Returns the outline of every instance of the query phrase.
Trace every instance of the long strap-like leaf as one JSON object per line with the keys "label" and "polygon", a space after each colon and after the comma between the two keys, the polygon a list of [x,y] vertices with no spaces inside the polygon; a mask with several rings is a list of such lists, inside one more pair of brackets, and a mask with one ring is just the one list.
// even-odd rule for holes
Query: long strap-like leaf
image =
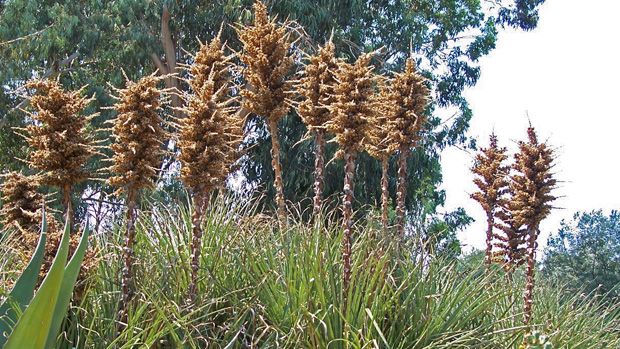
{"label": "long strap-like leaf", "polygon": [[74,286],[79,274],[80,268],[88,246],[89,230],[87,224],[86,226],[79,244],[71,259],[66,267],[57,303],[54,312],[51,326],[48,335],[45,348],[52,348],[55,343],[57,336],[63,321],[67,313],[67,309],[69,305],[73,292]]}
{"label": "long strap-like leaf", "polygon": [[6,299],[0,306],[0,348],[4,345],[13,326],[17,321],[18,313],[16,309],[24,310],[34,295],[34,291],[39,275],[39,273],[44,257],[47,229],[47,224],[45,211],[43,209],[42,219],[41,232],[38,244],[32,257],[27,266],[17,280],[13,288]]}
{"label": "long strap-like leaf", "polygon": [[52,322],[54,312],[64,277],[64,273],[68,255],[70,235],[70,226],[67,220],[61,242],[51,267],[39,289],[36,293],[32,301],[19,319],[13,331],[8,338],[4,349],[44,349]]}

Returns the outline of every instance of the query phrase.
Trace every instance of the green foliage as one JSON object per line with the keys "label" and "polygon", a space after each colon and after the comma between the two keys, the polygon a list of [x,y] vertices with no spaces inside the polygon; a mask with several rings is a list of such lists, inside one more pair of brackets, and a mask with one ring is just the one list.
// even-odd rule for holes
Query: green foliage
{"label": "green foliage", "polygon": [[[136,260],[136,301],[129,310],[129,326],[117,336],[116,309],[117,278],[122,262],[116,254],[119,233],[97,235],[97,245],[104,257],[80,303],[71,309],[55,348],[200,348],[208,346],[234,348],[257,347],[310,348],[519,348],[526,330],[521,325],[521,290],[524,280],[518,273],[513,281],[506,280],[500,267],[485,271],[482,261],[433,258],[421,264],[415,237],[403,248],[396,248],[383,241],[375,228],[380,223],[369,221],[367,226],[359,225],[353,246],[353,277],[347,301],[342,298],[342,268],[339,249],[342,235],[338,222],[329,220],[326,226],[309,227],[299,220],[291,223],[287,231],[278,231],[275,219],[256,214],[256,204],[240,206],[236,198],[219,197],[208,207],[203,224],[205,234],[202,248],[198,298],[192,308],[183,306],[190,273],[191,212],[188,204],[154,203],[152,211],[141,216],[137,223]],[[557,348],[614,348],[620,346],[620,335],[613,330],[620,319],[618,309],[579,295],[569,296],[542,280],[537,291],[533,326]]]}
{"label": "green foliage", "polygon": [[[66,266],[69,251],[70,225],[66,224],[62,238],[55,258],[47,274],[36,293],[23,312],[17,319],[16,325],[9,331],[3,332],[2,337],[6,342],[3,348],[10,349],[28,348],[37,349],[51,348],[64,318],[73,292],[73,288],[78,275],[81,263],[88,245],[88,229],[85,230],[74,255]],[[7,303],[26,300],[28,302],[32,294],[42,261],[40,254],[44,248],[47,225],[44,216],[42,226],[42,232],[38,247],[33,258],[19,279],[11,295],[15,292],[21,293],[7,300]],[[23,282],[29,283],[26,286]]]}
{"label": "green foliage", "polygon": [[599,211],[576,213],[571,222],[563,221],[557,234],[552,235],[549,239],[545,254],[543,272],[547,277],[555,279],[559,283],[564,284],[575,292],[595,293],[601,295],[605,295],[617,299],[620,294],[618,286],[620,282],[620,212],[613,210],[608,216]]}

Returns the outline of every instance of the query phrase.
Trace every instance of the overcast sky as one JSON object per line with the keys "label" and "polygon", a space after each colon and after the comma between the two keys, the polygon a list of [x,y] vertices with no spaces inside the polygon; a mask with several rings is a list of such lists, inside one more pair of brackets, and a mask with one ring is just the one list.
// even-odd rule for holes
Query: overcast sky
{"label": "overcast sky", "polygon": [[[469,134],[477,139],[479,145],[487,146],[489,133],[495,129],[502,145],[508,146],[511,151],[515,151],[515,140],[524,139],[529,116],[541,139],[558,148],[557,178],[563,182],[556,194],[564,196],[554,203],[564,209],[557,210],[542,224],[540,243],[544,245],[550,232],[556,232],[562,218],[571,218],[575,211],[598,209],[620,209],[620,89],[620,0],[549,0],[541,7],[539,26],[532,32],[500,31],[496,49],[481,60],[481,77],[477,85],[465,92],[474,113]],[[444,152],[442,158],[444,181],[443,187],[447,193],[446,211],[461,206],[477,221],[458,236],[466,247],[484,248],[486,223],[482,209],[467,196],[475,190],[469,170],[474,155],[455,148]]]}

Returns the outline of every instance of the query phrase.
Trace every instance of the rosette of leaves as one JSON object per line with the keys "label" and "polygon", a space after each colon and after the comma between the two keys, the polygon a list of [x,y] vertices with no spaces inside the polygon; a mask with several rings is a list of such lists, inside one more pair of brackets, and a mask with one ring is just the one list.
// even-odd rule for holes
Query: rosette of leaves
{"label": "rosette of leaves", "polygon": [[376,94],[376,114],[370,119],[372,126],[369,130],[368,136],[366,140],[366,150],[370,155],[381,163],[382,174],[381,183],[381,209],[382,213],[381,218],[383,228],[387,233],[388,227],[389,191],[388,183],[389,175],[389,158],[398,150],[399,145],[395,140],[395,125],[390,121],[389,116],[393,114],[394,108],[389,99],[390,94],[387,86],[391,82],[388,80],[381,83],[379,91]]}
{"label": "rosette of leaves", "polygon": [[160,116],[162,92],[157,86],[161,79],[152,74],[134,82],[126,78],[126,87],[122,89],[113,88],[117,95],[117,101],[113,108],[117,112],[112,131],[114,140],[110,147],[113,153],[112,164],[109,169],[112,174],[108,180],[109,185],[118,187],[116,194],[125,194],[127,206],[125,239],[122,258],[123,262],[119,319],[122,327],[127,321],[127,310],[128,304],[133,294],[133,247],[135,239],[136,206],[140,190],[153,188],[155,179],[164,154],[163,146],[166,136],[163,126],[163,121]]}
{"label": "rosette of leaves", "polygon": [[343,266],[343,289],[346,297],[351,274],[351,242],[354,190],[355,158],[357,153],[364,150],[364,142],[371,126],[370,120],[374,117],[376,111],[374,94],[376,85],[376,78],[373,72],[374,66],[370,64],[373,54],[364,54],[358,58],[356,62],[352,64],[340,61],[336,76],[336,83],[334,87],[335,100],[330,107],[332,114],[332,119],[327,122],[327,130],[334,134],[334,138],[340,148],[337,154],[338,157],[344,157],[345,165],[344,171],[343,224],[343,240],[342,244]]}
{"label": "rosette of leaves", "polygon": [[506,147],[498,147],[498,138],[493,132],[490,136],[489,146],[486,148],[482,148],[475,158],[475,162],[471,169],[472,173],[476,176],[474,179],[474,183],[480,190],[470,195],[471,198],[478,202],[486,213],[487,224],[486,239],[485,262],[487,265],[493,263],[493,247],[505,248],[505,240],[503,235],[495,233],[494,229],[496,225],[495,220],[501,207],[506,204],[506,200],[505,195],[508,191],[508,176],[510,167],[504,164],[508,157]]}
{"label": "rosette of leaves", "polygon": [[314,138],[315,148],[314,190],[313,209],[313,216],[316,217],[321,213],[324,180],[325,150],[326,125],[332,116],[329,108],[335,100],[334,92],[335,78],[335,73],[338,68],[338,62],[335,56],[335,47],[330,39],[324,46],[320,47],[316,55],[310,56],[296,90],[302,98],[297,109],[301,118]]}
{"label": "rosette of leaves", "polygon": [[278,122],[288,113],[290,106],[288,96],[292,89],[292,83],[289,78],[294,64],[290,51],[292,42],[290,33],[286,29],[286,23],[280,26],[274,18],[269,17],[266,6],[260,1],[256,1],[253,6],[254,12],[254,20],[252,24],[240,27],[237,34],[244,47],[239,57],[244,66],[243,75],[246,81],[246,87],[241,91],[243,107],[255,114],[264,118],[270,132],[272,146],[271,153],[275,179],[274,184],[276,192],[277,213],[281,224],[285,223],[286,215],[280,159],[280,146],[278,138]]}
{"label": "rosette of leaves", "polygon": [[405,228],[405,211],[407,158],[411,148],[417,146],[420,139],[420,132],[426,120],[425,110],[428,104],[430,91],[425,82],[425,78],[417,72],[415,63],[412,58],[408,58],[403,72],[395,74],[389,86],[389,92],[385,101],[390,107],[387,117],[395,129],[391,134],[392,140],[399,145],[397,196],[397,232],[402,238]]}
{"label": "rosette of leaves", "polygon": [[28,164],[40,172],[41,180],[43,184],[54,186],[60,188],[64,209],[67,214],[70,205],[72,186],[88,178],[88,174],[84,167],[87,161],[94,153],[94,148],[90,139],[85,132],[88,121],[95,115],[84,115],[85,108],[94,99],[81,96],[85,88],[75,91],[65,91],[57,81],[51,80],[33,80],[26,83],[26,88],[34,90],[35,94],[29,98],[29,104],[32,111],[28,113],[34,121],[25,128],[27,134],[25,138],[32,149],[28,158]]}
{"label": "rosette of leaves", "polygon": [[243,136],[243,120],[233,114],[234,108],[230,106],[234,99],[230,97],[231,78],[230,73],[231,64],[230,57],[225,55],[219,35],[207,45],[202,45],[195,57],[195,63],[188,68],[190,75],[189,84],[193,92],[187,100],[187,106],[184,110],[185,117],[179,120],[180,129],[178,146],[180,150],[181,179],[190,192],[194,209],[192,219],[191,276],[188,295],[192,303],[196,296],[202,234],[201,223],[210,193],[215,189],[223,186],[232,166],[238,160],[238,148]]}
{"label": "rosette of leaves", "polygon": [[556,187],[557,182],[552,171],[555,156],[553,150],[544,142],[539,142],[534,128],[530,126],[527,130],[528,140],[518,142],[519,151],[515,155],[513,167],[514,172],[511,177],[510,188],[512,196],[508,206],[510,214],[510,218],[515,226],[519,227],[525,232],[526,252],[526,284],[524,298],[524,324],[528,325],[532,316],[535,264],[535,256],[540,222],[549,215],[553,207],[550,203],[557,198],[551,194]]}

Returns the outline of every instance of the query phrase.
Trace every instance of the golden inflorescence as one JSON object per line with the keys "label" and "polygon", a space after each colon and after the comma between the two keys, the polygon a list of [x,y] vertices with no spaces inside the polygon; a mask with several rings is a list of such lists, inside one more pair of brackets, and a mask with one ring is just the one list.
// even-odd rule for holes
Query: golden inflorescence
{"label": "golden inflorescence", "polygon": [[163,145],[166,135],[160,115],[161,109],[160,105],[162,92],[156,86],[161,79],[150,74],[136,82],[127,80],[125,89],[117,89],[117,102],[114,107],[118,114],[114,121],[113,132],[114,142],[109,146],[114,154],[112,159],[113,163],[109,170],[114,174],[108,179],[109,184],[119,188],[119,193],[123,190],[134,190],[153,187],[155,178],[164,152]]}
{"label": "golden inflorescence", "polygon": [[3,205],[0,214],[2,224],[6,226],[16,225],[21,231],[36,231],[39,227],[41,223],[41,209],[44,202],[43,195],[37,191],[39,186],[37,179],[27,177],[19,172],[10,172],[5,176],[2,189],[3,201]]}
{"label": "golden inflorescence", "polygon": [[41,171],[41,179],[44,184],[65,188],[73,185],[88,178],[88,174],[84,168],[87,161],[94,152],[91,141],[86,135],[85,128],[89,117],[82,115],[86,107],[92,99],[81,97],[82,90],[66,92],[58,82],[53,80],[34,80],[26,83],[26,87],[36,91],[35,95],[31,96],[29,101],[32,110],[30,114],[35,122],[26,127],[27,134],[26,138],[32,150],[27,162],[34,168]]}
{"label": "golden inflorescence", "polygon": [[271,122],[277,122],[288,113],[289,108],[288,97],[292,89],[292,83],[288,78],[293,67],[294,61],[290,53],[291,43],[291,38],[284,25],[278,25],[275,19],[270,18],[265,5],[257,0],[254,4],[254,20],[253,25],[244,26],[238,29],[239,40],[243,43],[244,50],[238,57],[244,65],[244,76],[249,86],[241,91],[244,105],[247,109]]}

